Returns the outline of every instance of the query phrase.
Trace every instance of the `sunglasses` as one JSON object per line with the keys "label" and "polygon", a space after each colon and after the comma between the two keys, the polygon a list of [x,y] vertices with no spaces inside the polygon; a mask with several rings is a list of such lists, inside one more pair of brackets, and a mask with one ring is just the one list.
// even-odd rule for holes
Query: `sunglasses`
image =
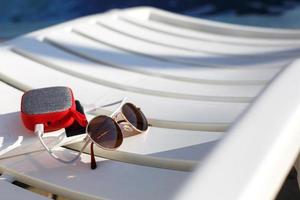
{"label": "sunglasses", "polygon": [[41,136],[39,137],[41,142],[45,148],[50,154],[51,156],[60,161],[66,163],[71,163],[77,160],[87,145],[91,143],[91,169],[95,169],[97,167],[95,159],[94,152],[93,144],[95,144],[99,147],[105,150],[114,150],[118,148],[123,142],[123,138],[133,136],[147,131],[149,127],[148,121],[143,113],[140,108],[131,103],[126,103],[124,98],[114,113],[109,116],[101,115],[97,116],[90,120],[86,127],[86,131],[87,135],[84,139],[85,143],[76,157],[71,160],[64,160],[55,155],[47,146],[43,141]]}

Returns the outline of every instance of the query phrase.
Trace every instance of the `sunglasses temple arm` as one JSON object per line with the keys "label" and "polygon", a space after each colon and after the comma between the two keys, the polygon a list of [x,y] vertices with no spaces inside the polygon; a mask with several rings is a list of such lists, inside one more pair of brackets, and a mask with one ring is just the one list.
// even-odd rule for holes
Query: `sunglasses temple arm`
{"label": "sunglasses temple arm", "polygon": [[122,103],[124,101],[124,97],[123,99],[118,101],[103,105],[92,104],[84,105],[83,105],[86,111],[85,112],[87,113],[98,109],[99,108],[103,108],[112,106],[118,104]]}
{"label": "sunglasses temple arm", "polygon": [[58,157],[44,142],[42,138],[42,136],[44,133],[44,128],[43,124],[37,124],[36,126],[35,124],[35,128],[34,132],[38,137],[42,145],[46,150],[49,154],[50,156],[59,161],[63,163],[72,163],[76,161],[80,156],[83,151],[89,143],[91,141],[89,140],[88,139],[76,157],[70,160],[65,160]]}
{"label": "sunglasses temple arm", "polygon": [[127,99],[127,97],[124,97],[121,102],[117,109],[109,116],[111,117],[115,116],[120,110],[125,103]]}

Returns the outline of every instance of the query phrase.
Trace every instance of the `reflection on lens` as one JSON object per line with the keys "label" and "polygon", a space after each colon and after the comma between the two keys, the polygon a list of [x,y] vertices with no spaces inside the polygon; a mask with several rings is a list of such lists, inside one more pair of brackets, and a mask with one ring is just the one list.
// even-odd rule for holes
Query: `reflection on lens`
{"label": "reflection on lens", "polygon": [[134,104],[129,103],[125,103],[122,108],[122,112],[128,121],[139,130],[143,131],[147,130],[148,126],[148,123],[146,118],[142,112],[140,112],[142,111],[133,105]]}
{"label": "reflection on lens", "polygon": [[104,148],[111,149],[117,148],[118,147],[122,144],[123,138],[122,133],[119,127],[116,122],[109,117],[105,116],[98,116],[90,121],[88,126],[87,128],[87,132],[95,143],[99,145]]}

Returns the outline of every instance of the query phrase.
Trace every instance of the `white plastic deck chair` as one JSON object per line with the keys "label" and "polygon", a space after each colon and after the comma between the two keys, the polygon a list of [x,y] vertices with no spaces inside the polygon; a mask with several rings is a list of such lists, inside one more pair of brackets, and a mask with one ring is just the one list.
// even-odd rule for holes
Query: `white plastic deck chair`
{"label": "white plastic deck chair", "polygon": [[[147,55],[148,52],[134,52],[111,43],[105,33],[101,42],[101,35],[94,39],[77,34],[75,30],[94,23],[101,19],[110,19],[111,12],[78,19],[26,35],[7,42],[0,49],[0,66],[1,92],[8,93],[0,107],[0,137],[2,141],[0,148],[0,170],[3,175],[0,183],[3,187],[3,191],[14,191],[7,194],[7,198],[18,199],[23,195],[28,195],[32,198],[42,199],[44,198],[9,183],[15,180],[72,199],[156,199],[191,198],[220,199],[214,188],[224,192],[225,199],[272,199],[276,194],[299,153],[299,138],[297,122],[300,95],[297,90],[299,63],[282,62],[269,57],[265,59],[266,63],[275,63],[276,67],[267,64],[263,67],[254,64],[244,67],[221,66],[217,68],[199,65],[187,65]],[[62,164],[52,159],[43,149],[35,136],[29,133],[22,125],[18,115],[21,92],[31,89],[64,84],[72,88],[76,96],[85,105],[111,103],[125,96],[141,107],[153,126],[148,133],[126,139],[120,149],[112,152],[96,149],[98,168],[94,170],[89,170],[89,155],[85,154],[73,165]],[[239,172],[237,177],[230,182],[224,179],[214,186],[207,174],[211,174],[212,180],[218,182],[223,169],[228,179],[235,175],[234,172]],[[67,156],[74,154],[72,150],[61,147],[56,149]],[[108,114],[113,110],[98,108],[93,114]],[[260,191],[259,181],[268,181],[268,188],[264,191]],[[206,192],[202,192],[194,187],[199,178]],[[75,150],[81,148],[82,142],[67,146]],[[284,47],[280,50],[283,55],[288,55],[289,49]],[[94,34],[94,27],[85,30],[85,34]],[[130,15],[130,11],[124,10],[117,15]],[[116,38],[122,38],[122,32],[115,31]],[[192,172],[199,163],[198,172]],[[277,170],[272,172],[273,165],[277,165]],[[241,50],[246,49],[247,45],[241,45]],[[127,42],[128,37],[124,39],[119,42]],[[157,49],[164,49],[157,44]],[[175,21],[181,21],[174,16]],[[187,181],[190,187],[184,185]],[[183,193],[177,196],[182,189]],[[132,10],[134,15],[137,10]],[[266,86],[266,90],[260,94]]]}

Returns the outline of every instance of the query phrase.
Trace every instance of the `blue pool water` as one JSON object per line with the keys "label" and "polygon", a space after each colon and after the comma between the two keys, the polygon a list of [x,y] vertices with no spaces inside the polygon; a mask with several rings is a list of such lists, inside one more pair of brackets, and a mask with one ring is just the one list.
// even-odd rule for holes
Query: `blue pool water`
{"label": "blue pool water", "polygon": [[93,0],[0,0],[0,38],[8,38],[34,30],[75,18],[91,14],[103,12],[115,8],[125,8],[137,6],[151,6],[179,13],[196,17],[203,18],[230,23],[241,24],[255,26],[282,28],[300,28],[300,0],[166,0],[162,1],[154,0]]}

